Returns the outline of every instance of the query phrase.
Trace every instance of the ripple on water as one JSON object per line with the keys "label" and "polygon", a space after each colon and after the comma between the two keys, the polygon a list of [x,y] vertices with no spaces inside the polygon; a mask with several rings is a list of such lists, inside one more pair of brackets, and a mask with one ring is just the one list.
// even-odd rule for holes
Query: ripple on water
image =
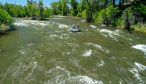
{"label": "ripple on water", "polygon": [[61,66],[57,66],[48,71],[48,75],[51,76],[51,79],[47,80],[49,81],[44,83],[47,84],[75,84],[73,83],[80,84],[103,84],[103,82],[101,81],[95,80],[87,76],[83,75],[71,76],[71,73],[63,68],[59,67]]}
{"label": "ripple on water", "polygon": [[118,41],[118,39],[116,37],[121,35],[119,35],[120,31],[118,30],[113,31],[106,29],[101,29],[100,32],[103,33],[103,36],[112,38],[113,40]]}
{"label": "ripple on water", "polygon": [[16,26],[22,26],[27,27],[28,25],[29,24],[19,21],[21,22],[18,22],[12,23]]}
{"label": "ripple on water", "polygon": [[52,17],[58,18],[62,18],[67,16],[56,15]]}
{"label": "ripple on water", "polygon": [[97,44],[92,43],[88,43],[86,44],[94,46],[97,50],[101,50],[103,52],[107,53],[111,52],[107,49]]}
{"label": "ripple on water", "polygon": [[62,29],[63,28],[68,28],[69,26],[63,24],[59,24],[59,26],[58,27]]}
{"label": "ripple on water", "polygon": [[91,78],[87,76],[83,76],[85,75],[81,76],[70,77],[68,80],[72,82],[71,83],[84,84],[103,84],[103,82],[102,81],[98,81]]}
{"label": "ripple on water", "polygon": [[86,22],[86,20],[81,20],[81,22]]}
{"label": "ripple on water", "polygon": [[[74,40],[74,38],[72,38],[68,35],[70,34],[58,34],[60,35],[54,34],[50,34],[49,39],[51,38],[52,39],[57,39],[55,38],[62,39],[65,41],[66,40]],[[47,38],[48,38],[48,37],[47,36]]]}
{"label": "ripple on water", "polygon": [[92,50],[86,50],[83,54],[83,56],[87,57],[91,56],[92,52]]}
{"label": "ripple on water", "polygon": [[19,53],[22,55],[26,54],[28,52],[24,49],[20,49],[22,50],[19,50]]}
{"label": "ripple on water", "polygon": [[105,62],[102,60],[101,61],[101,62],[96,65],[100,67],[103,66]]}
{"label": "ripple on water", "polygon": [[93,25],[90,25],[91,28],[96,29],[97,27]]}
{"label": "ripple on water", "polygon": [[60,35],[52,34],[51,33],[50,38],[54,39],[57,38],[61,39],[66,38]]}
{"label": "ripple on water", "polygon": [[49,22],[43,21],[31,20],[24,20],[22,19],[14,23],[14,25],[19,26],[25,26],[25,27],[29,25],[29,24],[43,27],[47,26],[47,25],[51,23]]}
{"label": "ripple on water", "polygon": [[137,44],[139,45],[135,45],[131,47],[142,51],[142,53],[143,51],[146,56],[146,45],[142,44]]}
{"label": "ripple on water", "polygon": [[25,46],[29,46],[28,47],[34,46],[34,43],[30,43]]}
{"label": "ripple on water", "polygon": [[142,72],[146,71],[146,66],[143,65],[139,63],[135,62],[135,66],[132,68],[128,70],[133,74],[133,76],[137,81],[139,84],[145,84],[144,80],[145,81],[146,80],[145,75],[142,74]]}
{"label": "ripple on water", "polygon": [[[22,84],[20,83],[25,84],[29,84],[33,82],[36,83],[37,81],[36,74],[40,74],[41,72],[41,75],[45,75],[43,73],[44,71],[42,67],[42,65],[41,67],[37,61],[36,61],[35,57],[28,56],[26,57],[22,56],[24,57],[20,57],[22,58],[16,60],[16,62],[11,64],[8,68],[6,72],[4,73],[2,77],[4,79],[0,79],[0,83],[4,84],[3,83],[3,81],[4,81],[8,80],[6,79],[9,78],[9,83],[13,83],[11,82],[15,83]],[[12,81],[15,80],[17,81]]]}

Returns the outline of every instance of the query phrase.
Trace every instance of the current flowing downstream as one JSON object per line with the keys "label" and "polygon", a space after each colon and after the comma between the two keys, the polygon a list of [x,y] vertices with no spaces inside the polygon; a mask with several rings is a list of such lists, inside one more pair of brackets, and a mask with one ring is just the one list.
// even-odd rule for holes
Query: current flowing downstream
{"label": "current flowing downstream", "polygon": [[[146,84],[146,34],[139,33],[133,32],[129,33],[128,31],[101,27],[97,25],[84,22],[84,20],[75,18],[65,17],[54,17],[47,21],[38,21],[30,20],[16,19],[14,24],[16,27],[18,29],[0,37],[0,84]],[[67,31],[71,24],[79,24],[82,32],[75,33]]]}

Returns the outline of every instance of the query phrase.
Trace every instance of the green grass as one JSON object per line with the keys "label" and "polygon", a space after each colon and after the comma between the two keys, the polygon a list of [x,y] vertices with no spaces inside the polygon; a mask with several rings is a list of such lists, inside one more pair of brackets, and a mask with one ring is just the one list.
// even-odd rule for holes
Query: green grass
{"label": "green grass", "polygon": [[146,24],[138,24],[130,26],[135,29],[137,31],[143,32],[146,33]]}

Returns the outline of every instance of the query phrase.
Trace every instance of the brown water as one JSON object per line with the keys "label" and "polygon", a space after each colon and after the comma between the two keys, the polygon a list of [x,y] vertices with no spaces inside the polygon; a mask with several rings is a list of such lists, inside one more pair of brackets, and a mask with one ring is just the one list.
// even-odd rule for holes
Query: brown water
{"label": "brown water", "polygon": [[[97,25],[84,22],[84,20],[79,19],[75,19],[67,17],[55,17],[47,21],[39,21],[16,19],[15,25],[17,30],[9,33],[6,35],[0,36],[0,84],[146,84],[146,35],[139,33],[130,33],[127,31],[107,28],[105,29]],[[71,24],[79,24],[82,32],[74,33],[67,31]]]}

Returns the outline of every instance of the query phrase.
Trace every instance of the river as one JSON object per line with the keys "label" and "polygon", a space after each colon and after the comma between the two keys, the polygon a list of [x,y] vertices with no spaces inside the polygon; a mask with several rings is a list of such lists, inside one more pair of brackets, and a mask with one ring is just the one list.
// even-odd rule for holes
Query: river
{"label": "river", "polygon": [[[139,33],[133,32],[129,32],[125,30],[120,30],[113,28],[107,28],[101,27],[93,23],[87,23],[82,19],[66,17],[55,17],[50,19],[47,21],[36,21],[30,20],[16,19],[14,25],[16,26],[17,30],[7,33],[6,35],[0,36],[0,84],[146,84],[146,34]],[[73,24],[80,24],[81,32],[72,33],[74,32],[68,32],[68,28]]]}

